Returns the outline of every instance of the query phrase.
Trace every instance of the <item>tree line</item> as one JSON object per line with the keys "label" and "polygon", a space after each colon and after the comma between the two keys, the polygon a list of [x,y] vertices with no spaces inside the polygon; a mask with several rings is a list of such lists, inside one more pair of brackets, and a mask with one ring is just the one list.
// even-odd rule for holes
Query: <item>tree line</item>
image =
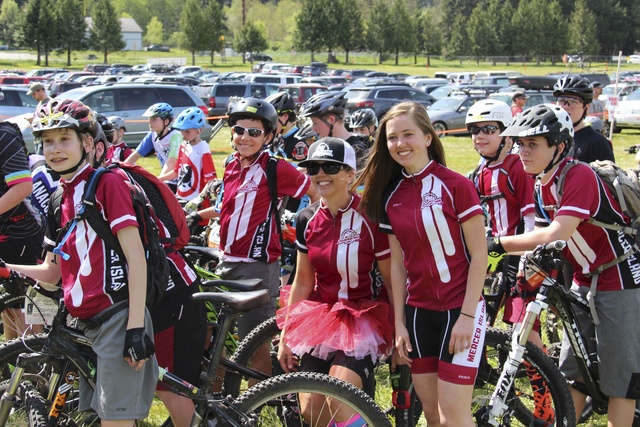
{"label": "tree line", "polygon": [[[118,17],[131,17],[143,27],[145,43],[178,46],[192,53],[192,63],[198,51],[210,51],[212,64],[215,53],[227,45],[239,52],[270,50],[295,50],[316,54],[327,51],[330,60],[335,59],[335,51],[343,52],[347,63],[351,52],[369,51],[377,53],[380,61],[392,56],[397,64],[400,55],[426,56],[428,62],[432,56],[454,57],[459,56],[532,56],[557,58],[565,53],[616,55],[620,50],[629,55],[640,48],[640,27],[633,24],[640,21],[640,2],[634,0],[177,0],[3,0],[0,12],[0,37],[8,44],[15,44],[35,50],[46,62],[52,50],[64,50],[70,63],[72,51],[94,49],[103,53],[106,63],[108,53],[124,48]],[[87,30],[84,16],[92,16],[93,28]]]}

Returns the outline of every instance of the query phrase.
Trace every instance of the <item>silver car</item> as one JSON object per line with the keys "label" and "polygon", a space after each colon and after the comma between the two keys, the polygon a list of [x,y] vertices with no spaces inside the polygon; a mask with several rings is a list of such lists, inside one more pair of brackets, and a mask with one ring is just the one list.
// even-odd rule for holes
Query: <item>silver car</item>
{"label": "silver car", "polygon": [[[120,116],[125,120],[126,132],[124,139],[128,146],[135,148],[149,131],[148,119],[142,116],[149,106],[161,102],[166,102],[174,108],[174,117],[178,116],[184,109],[191,107],[200,107],[206,115],[208,111],[204,103],[193,91],[190,87],[184,86],[161,84],[114,84],[112,85],[90,86],[74,89],[60,94],[57,98],[68,98],[80,101],[94,110],[107,116]],[[211,134],[211,125],[207,123],[201,134],[201,139],[208,140]]]}
{"label": "silver car", "polygon": [[28,88],[24,87],[10,86],[0,87],[0,120],[5,120],[11,117],[25,113],[33,113],[38,103],[33,97],[27,94]]}
{"label": "silver car", "polygon": [[441,137],[452,134],[464,134],[468,133],[465,125],[466,115],[470,107],[478,101],[487,98],[483,96],[451,95],[451,96],[440,99],[428,108],[428,115],[438,136]]}

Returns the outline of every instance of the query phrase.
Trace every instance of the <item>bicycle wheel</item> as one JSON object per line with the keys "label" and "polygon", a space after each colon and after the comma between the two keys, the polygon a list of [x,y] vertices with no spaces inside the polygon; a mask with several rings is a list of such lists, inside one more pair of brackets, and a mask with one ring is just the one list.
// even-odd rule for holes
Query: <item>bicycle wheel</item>
{"label": "bicycle wheel", "polygon": [[589,60],[583,60],[580,65],[583,70],[589,70],[591,67],[591,61]]}
{"label": "bicycle wheel", "polygon": [[[24,307],[25,295],[14,295],[7,293],[2,293],[0,296],[0,313],[3,312],[9,308],[18,306],[20,307]],[[0,316],[0,323],[2,326],[1,334],[4,335],[6,331],[11,330],[15,332],[19,335],[22,333],[21,328],[22,321],[20,325],[15,322],[11,316],[7,316],[7,323]]]}
{"label": "bicycle wheel", "polygon": [[[252,360],[258,349],[266,343],[270,343],[270,350],[272,370],[271,376],[282,374],[284,373],[277,359],[277,355],[280,330],[277,325],[275,316],[263,322],[255,328],[243,339],[234,353],[231,357],[230,360],[238,364],[251,368],[252,364]],[[248,377],[236,373],[228,371],[225,373],[224,386],[225,394],[235,397],[239,396],[243,390],[247,388]]]}
{"label": "bicycle wheel", "polygon": [[[240,396],[234,403],[238,410],[246,414],[255,414],[257,421],[256,426],[267,426],[271,427],[296,425],[323,426],[360,416],[368,426],[383,427],[392,427],[389,419],[377,405],[366,393],[347,383],[324,374],[303,372],[286,374],[274,377],[259,383]],[[301,413],[300,404],[300,393],[310,393],[323,395],[322,404],[309,410],[305,419]],[[319,416],[324,418],[322,422],[318,421]]]}
{"label": "bicycle wheel", "polygon": [[[28,336],[23,339],[18,339],[7,342],[0,345],[0,382],[9,380],[15,368],[15,364],[18,357],[21,353],[40,351],[44,344],[46,337],[43,333],[38,335]],[[35,366],[27,368],[27,372],[32,373],[40,372],[43,367],[34,365]]]}
{"label": "bicycle wheel", "polygon": [[[541,420],[542,416],[548,416],[551,412],[555,419],[555,425],[571,427],[576,425],[573,403],[567,383],[555,364],[542,351],[532,344],[528,342],[524,356],[524,362],[520,363],[513,385],[507,394],[506,404],[508,408],[500,421],[503,425],[518,426],[543,426],[550,425],[551,419]],[[511,339],[509,333],[488,327],[485,342],[485,346],[482,360],[476,381],[472,406],[472,413],[479,425],[489,425],[481,419],[488,408],[490,400],[498,382],[501,371],[507,360],[510,349]],[[531,376],[537,379],[538,384],[542,384],[542,388],[535,392],[526,369],[528,365]],[[551,410],[543,415],[540,403],[545,400],[549,403],[545,406]]]}

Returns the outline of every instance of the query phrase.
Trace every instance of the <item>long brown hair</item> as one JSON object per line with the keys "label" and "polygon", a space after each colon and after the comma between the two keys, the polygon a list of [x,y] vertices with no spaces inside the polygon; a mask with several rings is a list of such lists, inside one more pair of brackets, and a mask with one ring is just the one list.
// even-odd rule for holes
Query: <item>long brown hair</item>
{"label": "long brown hair", "polygon": [[403,102],[392,107],[385,115],[381,122],[374,142],[367,159],[366,164],[353,186],[353,190],[364,182],[364,189],[360,206],[364,213],[373,221],[379,222],[383,216],[384,210],[382,199],[383,193],[390,183],[401,177],[402,167],[392,158],[387,146],[387,123],[400,116],[409,115],[425,135],[431,134],[432,140],[427,149],[430,158],[446,167],[444,148],[430,121],[427,111],[422,105],[414,102]]}

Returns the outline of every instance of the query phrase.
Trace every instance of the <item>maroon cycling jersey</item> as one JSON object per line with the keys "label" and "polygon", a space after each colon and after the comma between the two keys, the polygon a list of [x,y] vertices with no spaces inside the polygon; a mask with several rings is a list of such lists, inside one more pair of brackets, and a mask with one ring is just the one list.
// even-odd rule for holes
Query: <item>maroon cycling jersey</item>
{"label": "maroon cycling jersey", "polygon": [[[235,154],[226,166],[223,180],[224,196],[220,216],[220,246],[227,260],[256,260],[270,262],[277,260],[281,253],[281,247],[271,207],[271,196],[267,182],[266,169],[270,154],[265,151],[249,166],[243,168],[239,154]],[[279,161],[277,168],[277,189],[280,199],[284,194],[299,199],[310,187],[310,179],[286,161]]]}
{"label": "maroon cycling jersey", "polygon": [[123,161],[127,158],[133,153],[133,149],[129,148],[123,140],[119,143],[114,145],[109,145],[105,159],[105,163],[109,164],[115,161]]}
{"label": "maroon cycling jersey", "polygon": [[358,211],[360,196],[354,195],[349,205],[334,217],[331,211],[319,201],[300,211],[296,221],[297,247],[302,252],[307,254],[315,272],[316,290],[323,302],[332,304],[341,299],[355,301],[364,299],[375,300],[380,295],[383,283],[376,261],[388,258],[390,254],[388,237],[380,231],[378,225],[370,221]]}
{"label": "maroon cycling jersey", "polygon": [[534,180],[525,172],[517,154],[511,154],[499,163],[491,163],[487,166],[483,166],[478,174],[476,186],[481,197],[490,196],[487,202],[491,218],[492,232],[494,236],[506,236],[521,233],[523,229],[522,224],[525,216],[535,212],[533,196]]}
{"label": "maroon cycling jersey", "polygon": [[[127,300],[129,296],[126,259],[122,258],[114,251],[108,248],[89,225],[87,220],[78,221],[60,247],[61,251],[70,256],[66,260],[61,256],[55,256],[60,267],[65,304],[71,315],[83,319],[89,318],[117,302]],[[129,226],[139,227],[130,192],[124,181],[124,173],[104,173],[98,182],[96,190],[96,205],[109,224],[113,233]],[[86,165],[70,181],[60,180],[60,185],[65,189],[60,206],[60,222],[63,226],[77,214],[81,205],[87,181],[94,169]],[[167,292],[171,292],[175,286],[192,284],[196,279],[195,273],[178,253],[168,254],[173,273]],[[45,242],[49,251],[53,251],[57,237],[54,223],[50,224],[46,232]],[[160,231],[163,236],[168,236],[168,230],[161,225]],[[183,279],[183,284],[175,283],[179,279]]]}
{"label": "maroon cycling jersey", "polygon": [[[591,277],[587,275],[599,267],[632,250],[633,238],[618,230],[610,230],[588,222],[590,218],[606,224],[628,224],[629,220],[622,214],[618,203],[611,195],[609,191],[590,167],[584,164],[579,164],[568,170],[564,183],[564,192],[559,205],[556,193],[556,181],[568,161],[565,158],[548,182],[540,186],[542,202],[542,206],[557,206],[557,213],[552,209],[541,210],[541,206],[536,203],[536,225],[546,225],[556,217],[565,215],[579,218],[582,220],[568,242],[563,254],[574,267],[574,282],[581,286],[591,286]],[[640,264],[637,253],[625,260],[605,270],[598,276],[597,291],[605,291],[636,288],[640,287]]]}
{"label": "maroon cycling jersey", "polygon": [[403,171],[403,178],[389,187],[384,200],[385,216],[380,224],[381,230],[394,234],[401,246],[404,254],[404,265],[407,271],[407,304],[413,306],[429,310],[442,311],[461,307],[464,299],[470,259],[463,235],[461,224],[475,216],[483,214],[478,195],[473,183],[463,176],[435,162],[431,161],[422,171],[414,175],[408,175]]}

